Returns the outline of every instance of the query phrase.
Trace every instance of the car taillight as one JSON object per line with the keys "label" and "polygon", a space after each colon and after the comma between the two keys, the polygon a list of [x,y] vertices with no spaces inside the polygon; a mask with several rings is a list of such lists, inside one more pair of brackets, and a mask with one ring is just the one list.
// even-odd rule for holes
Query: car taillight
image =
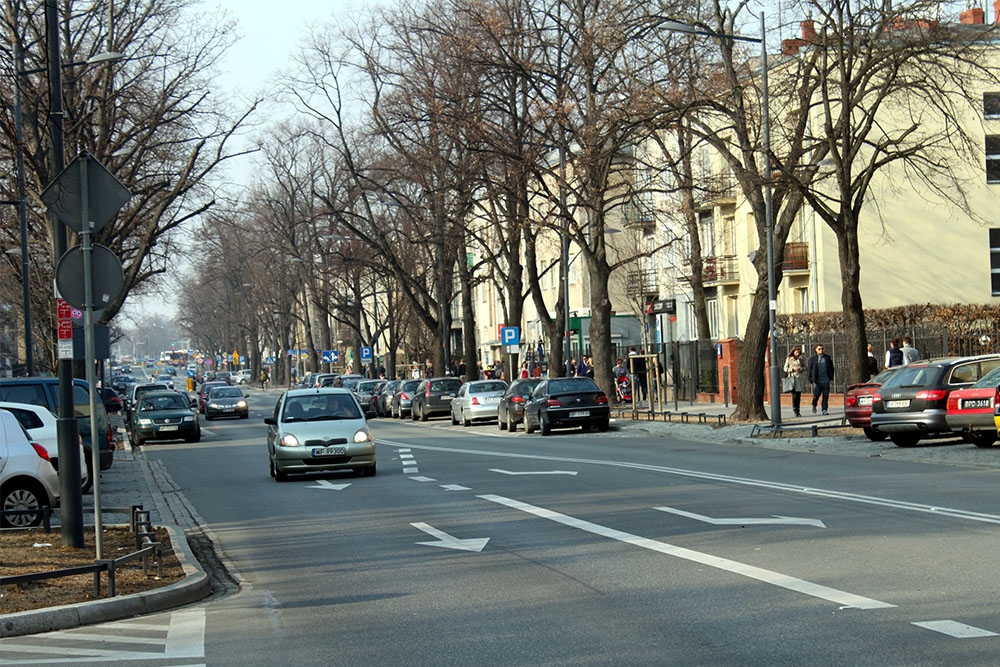
{"label": "car taillight", "polygon": [[514,396],[510,398],[510,402],[513,403],[524,403],[526,402],[524,397],[520,396]]}
{"label": "car taillight", "polygon": [[564,405],[558,399],[554,398],[549,398],[546,402],[547,407],[561,407]]}
{"label": "car taillight", "polygon": [[109,449],[114,449],[115,445],[114,436],[114,432],[113,428],[109,426],[107,433],[107,444]]}
{"label": "car taillight", "polygon": [[882,395],[879,393],[875,393],[872,398],[873,402],[873,403],[882,401]]}
{"label": "car taillight", "polygon": [[399,397],[400,395],[401,400],[410,400],[410,398],[407,394],[406,392],[400,392]]}
{"label": "car taillight", "polygon": [[425,395],[426,397],[430,397],[431,393],[430,385],[429,384],[425,391]]}
{"label": "car taillight", "polygon": [[857,396],[848,394],[845,399],[845,407],[857,407]]}
{"label": "car taillight", "polygon": [[596,397],[595,402],[598,404],[607,404],[608,402],[608,396],[605,394],[601,394]]}
{"label": "car taillight", "polygon": [[476,398],[474,395],[471,400],[471,405],[480,405],[480,403],[477,396]]}
{"label": "car taillight", "polygon": [[49,455],[46,449],[39,444],[32,442],[31,441],[31,445],[40,458],[51,462]]}
{"label": "car taillight", "polygon": [[940,401],[946,399],[949,391],[940,389],[932,389],[930,390],[923,390],[917,393],[916,399],[928,401]]}

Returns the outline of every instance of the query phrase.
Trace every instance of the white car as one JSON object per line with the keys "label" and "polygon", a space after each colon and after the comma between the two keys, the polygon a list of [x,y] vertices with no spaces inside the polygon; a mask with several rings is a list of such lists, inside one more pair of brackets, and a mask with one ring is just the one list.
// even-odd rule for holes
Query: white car
{"label": "white car", "polygon": [[[48,458],[48,453],[40,444],[32,442],[28,434],[11,412],[0,409],[0,508],[5,512],[39,510],[46,506],[53,508],[59,505],[59,482],[58,475]],[[21,528],[41,525],[43,515],[39,512],[30,514],[0,515],[0,527],[12,527]]]}
{"label": "white car", "polygon": [[252,371],[249,369],[241,369],[233,375],[234,383],[242,385],[243,384],[252,384],[253,380]]}
{"label": "white car", "polygon": [[[12,414],[26,431],[31,441],[39,444],[47,451],[49,459],[54,469],[58,472],[58,448],[57,417],[46,408],[38,405],[12,402],[0,402],[0,409],[6,410]],[[80,450],[81,484],[84,492],[88,491],[92,485],[89,476],[83,445],[82,435],[78,434]]]}

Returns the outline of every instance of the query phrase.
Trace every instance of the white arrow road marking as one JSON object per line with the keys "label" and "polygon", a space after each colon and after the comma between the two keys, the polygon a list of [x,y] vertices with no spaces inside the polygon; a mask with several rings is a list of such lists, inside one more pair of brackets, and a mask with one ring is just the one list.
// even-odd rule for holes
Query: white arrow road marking
{"label": "white arrow road marking", "polygon": [[720,525],[724,526],[735,525],[809,525],[825,529],[825,525],[821,520],[804,518],[788,517],[775,515],[771,518],[764,517],[758,518],[716,518],[688,512],[670,507],[654,507],[653,509],[693,519],[714,525]]}
{"label": "white arrow road marking", "polygon": [[447,491],[459,491],[470,490],[472,488],[456,484],[447,484],[440,487]]}
{"label": "white arrow road marking", "polygon": [[439,541],[427,542],[419,542],[416,544],[476,552],[481,552],[491,538],[458,539],[425,523],[411,523],[410,525],[436,538]]}
{"label": "white arrow road marking", "polygon": [[500,469],[488,469],[492,472],[513,476],[526,475],[568,475],[573,476],[577,475],[577,471],[563,471],[559,470],[547,471],[540,471],[518,472],[511,471]]}
{"label": "white arrow road marking", "polygon": [[997,636],[996,633],[965,624],[950,620],[943,620],[939,621],[913,622],[913,625],[961,639]]}
{"label": "white arrow road marking", "polygon": [[345,489],[351,485],[351,483],[341,484],[334,484],[326,480],[317,480],[317,484],[305,488],[317,488],[329,490],[337,490],[337,491]]}
{"label": "white arrow road marking", "polygon": [[833,602],[844,607],[863,609],[891,608],[896,605],[856,595],[761,568],[620,531],[512,499],[494,495],[481,495],[477,497],[597,535],[737,574],[808,595]]}

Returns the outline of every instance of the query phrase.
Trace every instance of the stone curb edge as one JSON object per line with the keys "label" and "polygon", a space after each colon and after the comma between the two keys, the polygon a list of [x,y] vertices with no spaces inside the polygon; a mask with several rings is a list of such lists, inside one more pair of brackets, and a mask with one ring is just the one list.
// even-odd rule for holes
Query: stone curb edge
{"label": "stone curb edge", "polygon": [[174,552],[186,575],[183,580],[164,587],[129,595],[9,614],[0,616],[0,638],[21,636],[72,628],[163,611],[192,603],[208,597],[213,591],[209,578],[190,551],[187,540],[175,526],[163,525],[169,533]]}

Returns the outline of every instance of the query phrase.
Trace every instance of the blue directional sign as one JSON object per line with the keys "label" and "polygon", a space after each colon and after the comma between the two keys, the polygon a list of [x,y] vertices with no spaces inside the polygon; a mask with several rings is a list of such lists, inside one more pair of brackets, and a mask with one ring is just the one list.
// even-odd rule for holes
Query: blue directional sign
{"label": "blue directional sign", "polygon": [[332,363],[339,363],[340,361],[340,355],[339,351],[333,349],[332,354]]}
{"label": "blue directional sign", "polygon": [[371,362],[373,355],[373,351],[372,347],[368,346],[364,346],[360,348],[360,360],[363,362]]}
{"label": "blue directional sign", "polygon": [[323,350],[321,354],[321,358],[323,363],[336,363],[334,356],[336,351],[332,350]]}
{"label": "blue directional sign", "polygon": [[195,377],[196,374],[194,369],[187,369],[186,373],[188,378],[189,377]]}
{"label": "blue directional sign", "polygon": [[275,362],[275,357],[273,356],[266,356],[264,362],[267,365],[273,365]]}
{"label": "blue directional sign", "polygon": [[518,345],[520,340],[520,334],[519,327],[512,327],[508,326],[501,329],[501,345]]}

